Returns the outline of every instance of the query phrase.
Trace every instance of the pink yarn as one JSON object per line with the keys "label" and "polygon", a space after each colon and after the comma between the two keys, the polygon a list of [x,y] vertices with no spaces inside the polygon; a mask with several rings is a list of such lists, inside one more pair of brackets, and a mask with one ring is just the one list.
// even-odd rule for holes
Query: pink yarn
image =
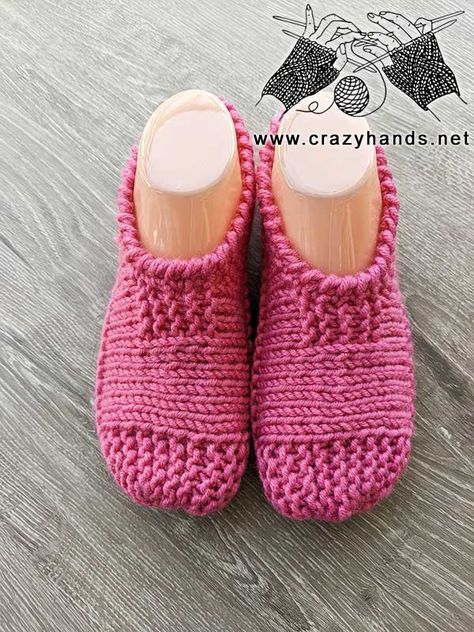
{"label": "pink yarn", "polygon": [[[252,424],[259,471],[267,497],[277,510],[289,518],[340,521],[370,508],[389,494],[407,464],[413,427],[414,405],[414,386],[411,333],[398,286],[395,263],[395,243],[399,204],[394,183],[382,149],[377,147],[378,172],[383,196],[383,208],[376,252],[372,265],[365,271],[352,276],[325,275],[300,258],[283,232],[280,216],[272,195],[271,182],[274,148],[269,142],[261,151],[257,176],[258,194],[263,222],[263,241],[264,257],[259,325],[253,367],[252,400]],[[277,116],[272,123],[272,133],[278,130]]]}
{"label": "pink yarn", "polygon": [[97,368],[96,421],[103,454],[116,481],[132,499],[142,504],[164,508],[182,508],[192,514],[205,514],[222,508],[236,493],[247,461],[249,442],[249,326],[245,263],[254,199],[254,168],[251,141],[240,116],[232,105],[225,103],[235,124],[242,179],[242,195],[233,221],[222,243],[210,254],[189,260],[156,258],[144,250],[138,238],[133,198],[137,151],[135,147],[123,172],[118,202],[120,265],[105,320]]}

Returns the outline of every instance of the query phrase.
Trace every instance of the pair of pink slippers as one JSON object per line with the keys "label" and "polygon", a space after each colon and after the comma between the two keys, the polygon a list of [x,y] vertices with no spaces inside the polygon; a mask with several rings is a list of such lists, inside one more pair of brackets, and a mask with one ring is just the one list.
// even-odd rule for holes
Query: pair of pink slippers
{"label": "pair of pink slippers", "polygon": [[397,280],[394,255],[399,203],[392,177],[381,148],[377,152],[383,207],[376,253],[371,267],[353,276],[340,277],[322,274],[300,258],[285,235],[271,189],[271,173],[274,150],[270,144],[262,149],[256,176],[263,227],[264,258],[259,323],[253,359],[250,352],[250,330],[245,265],[254,200],[255,173],[251,140],[236,109],[227,103],[237,135],[243,187],[240,202],[225,239],[211,254],[189,260],[158,259],[145,250],[138,239],[133,197],[137,152],[134,148],[124,171],[119,196],[120,265],[106,316],[98,362],[96,396],[96,420],[102,451],[115,480],[135,502],[155,507],[181,509],[199,516],[224,508],[237,491],[248,460],[251,427],[259,472],[267,498],[278,511],[289,518],[340,521],[366,510],[388,495],[406,466],[409,456],[414,414],[414,387],[411,334]]}

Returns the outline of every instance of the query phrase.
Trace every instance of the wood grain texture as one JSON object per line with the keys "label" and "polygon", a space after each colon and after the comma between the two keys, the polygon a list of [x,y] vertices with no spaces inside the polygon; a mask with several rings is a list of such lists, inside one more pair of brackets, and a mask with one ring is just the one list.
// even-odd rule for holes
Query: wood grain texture
{"label": "wood grain texture", "polygon": [[[157,103],[178,90],[197,86],[228,97],[239,106],[252,132],[264,132],[277,105],[269,96],[255,107],[263,85],[292,47],[271,17],[273,13],[301,17],[305,3],[261,0],[257,3],[94,0],[0,0],[0,332],[0,629],[5,632],[94,631],[336,632],[465,631],[474,629],[472,594],[472,425],[473,147],[398,147],[387,150],[402,200],[399,254],[401,280],[414,330],[418,392],[414,453],[409,470],[391,497],[372,512],[338,526],[290,522],[278,516],[265,502],[253,463],[234,502],[222,513],[202,520],[134,506],[115,486],[100,455],[92,414],[95,362],[103,316],[115,273],[115,204],[118,175],[129,148]],[[473,132],[472,106],[446,98],[437,108],[441,123],[392,90],[384,109],[370,119],[377,132]],[[466,14],[455,28],[440,35],[447,62],[454,68],[465,100],[472,103],[472,17]],[[457,2],[434,0],[417,6],[401,0],[391,7],[412,17],[441,15],[462,8]],[[362,25],[366,11],[381,8],[372,3],[340,1],[331,9]],[[258,239],[254,236],[249,266],[254,305],[258,283]]]}

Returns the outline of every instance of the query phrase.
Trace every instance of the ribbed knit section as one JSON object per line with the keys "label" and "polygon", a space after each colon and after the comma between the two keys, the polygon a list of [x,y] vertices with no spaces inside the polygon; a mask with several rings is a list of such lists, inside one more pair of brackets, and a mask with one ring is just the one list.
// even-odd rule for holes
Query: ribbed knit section
{"label": "ribbed knit section", "polygon": [[254,169],[251,143],[241,118],[233,106],[226,103],[235,125],[242,180],[242,195],[232,223],[222,243],[210,254],[188,260],[156,258],[144,250],[138,238],[133,201],[137,148],[133,148],[123,174],[119,197],[119,227],[120,265],[105,320],[97,370],[96,419],[102,450],[113,476],[126,493],[139,503],[164,508],[182,508],[191,514],[205,514],[223,507],[237,491],[247,461],[249,438],[249,326],[245,263],[254,198]]}
{"label": "ribbed knit section", "polygon": [[[395,244],[399,205],[392,176],[381,148],[377,148],[377,161],[383,201],[377,247],[372,265],[365,271],[352,276],[325,275],[300,258],[284,233],[280,215],[270,190],[274,148],[268,143],[261,151],[257,176],[258,194],[263,222],[263,241],[264,257],[259,325],[253,366],[252,419],[258,467],[267,497],[277,510],[291,518],[339,521],[370,508],[389,494],[408,461],[414,414],[414,385],[411,334],[397,280],[395,264]],[[272,122],[272,133],[278,130],[278,118]]]}

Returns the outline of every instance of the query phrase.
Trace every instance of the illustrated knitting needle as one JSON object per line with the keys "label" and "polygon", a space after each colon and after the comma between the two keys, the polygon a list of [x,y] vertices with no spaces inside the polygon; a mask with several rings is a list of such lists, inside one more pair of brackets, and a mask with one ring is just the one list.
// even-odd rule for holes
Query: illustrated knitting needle
{"label": "illustrated knitting needle", "polygon": [[[284,33],[284,34],[294,38],[297,39],[298,39],[304,36],[295,33],[291,31],[284,29],[282,29],[282,33]],[[337,37],[338,33],[336,33],[336,35],[332,38],[334,39]],[[331,39],[330,41],[332,41]]]}
{"label": "illustrated knitting needle", "polygon": [[459,16],[465,13],[465,11],[464,10],[460,10],[449,14],[432,19],[431,21],[433,24],[436,23],[452,18]]}
{"label": "illustrated knitting needle", "polygon": [[[385,53],[379,57],[364,64],[354,69],[354,73],[362,70],[368,67],[373,65],[377,62],[382,60],[390,56],[395,51],[390,51]],[[434,28],[429,32],[432,33],[438,32],[450,27],[458,21],[455,19],[447,23]],[[411,44],[415,39],[399,46],[396,50],[399,50]]]}
{"label": "illustrated knitting needle", "polygon": [[[275,20],[298,26],[305,27],[305,22],[298,20],[275,15],[271,17]],[[433,24],[452,18],[457,17],[464,14],[466,12],[463,10],[459,10],[434,19],[430,20]],[[286,33],[294,36],[296,35],[289,32]],[[421,19],[426,19],[424,18],[418,18]]]}
{"label": "illustrated knitting needle", "polygon": [[298,39],[302,36],[290,31],[283,29],[282,31],[284,34],[294,38]]}
{"label": "illustrated knitting needle", "polygon": [[423,34],[426,34],[433,31],[434,25],[439,23],[444,22],[450,18],[457,17],[455,16],[463,15],[466,11],[461,10],[446,15],[431,19],[421,17],[416,20],[415,25],[418,30]]}
{"label": "illustrated knitting needle", "polygon": [[298,20],[292,19],[274,15],[273,18],[274,19],[278,21],[284,22],[298,26],[305,27],[305,22]]}

